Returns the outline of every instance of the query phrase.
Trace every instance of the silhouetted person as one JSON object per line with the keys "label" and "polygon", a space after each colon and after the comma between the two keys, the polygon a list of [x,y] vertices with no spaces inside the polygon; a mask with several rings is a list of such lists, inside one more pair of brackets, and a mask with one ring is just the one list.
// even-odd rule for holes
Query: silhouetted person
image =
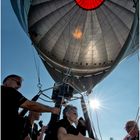
{"label": "silhouetted person", "polygon": [[67,105],[63,111],[63,119],[58,121],[54,127],[54,129],[52,131],[52,135],[51,139],[47,139],[50,140],[93,140],[90,138],[88,138],[84,136],[80,133],[79,129],[76,128],[71,124],[76,123],[78,122],[78,118],[77,120],[78,116],[77,109],[76,107],[71,105]]}
{"label": "silhouetted person", "polygon": [[20,126],[19,130],[20,128],[21,133],[20,138],[24,140],[30,139],[33,140],[43,140],[43,136],[47,128],[47,126],[42,126],[39,132],[38,125],[34,122],[37,121],[40,119],[41,113],[32,111],[30,111],[28,116],[25,116],[23,119],[23,116],[19,122]]}
{"label": "silhouetted person", "polygon": [[39,112],[51,112],[55,114],[58,114],[60,111],[60,109],[44,105],[40,103],[33,101],[31,101],[24,97],[18,90],[21,86],[22,82],[22,77],[21,77],[17,75],[9,75],[3,80],[3,84],[1,87],[1,140],[9,140],[7,139],[15,140],[19,140],[18,134],[20,133],[18,129],[18,111],[19,107],[34,111]]}

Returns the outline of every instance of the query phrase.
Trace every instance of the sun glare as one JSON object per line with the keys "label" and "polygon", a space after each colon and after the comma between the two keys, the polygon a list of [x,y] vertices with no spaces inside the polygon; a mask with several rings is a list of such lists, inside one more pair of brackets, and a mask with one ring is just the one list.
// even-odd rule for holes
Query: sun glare
{"label": "sun glare", "polygon": [[90,107],[96,110],[99,109],[100,109],[101,105],[99,100],[97,99],[90,99]]}

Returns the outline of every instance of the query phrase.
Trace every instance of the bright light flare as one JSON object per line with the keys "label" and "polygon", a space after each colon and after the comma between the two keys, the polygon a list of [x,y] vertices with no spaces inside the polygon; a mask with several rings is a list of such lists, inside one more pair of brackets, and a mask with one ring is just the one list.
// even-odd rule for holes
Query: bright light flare
{"label": "bright light flare", "polygon": [[89,103],[90,101],[90,107],[96,110],[101,108],[101,104],[99,100],[97,99],[90,99]]}
{"label": "bright light flare", "polygon": [[80,28],[78,27],[77,27],[72,34],[75,39],[81,39],[82,35],[82,32]]}

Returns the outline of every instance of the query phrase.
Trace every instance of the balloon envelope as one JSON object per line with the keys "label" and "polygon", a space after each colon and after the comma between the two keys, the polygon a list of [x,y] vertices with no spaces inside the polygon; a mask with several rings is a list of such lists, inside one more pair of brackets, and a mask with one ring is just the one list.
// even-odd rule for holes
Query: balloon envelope
{"label": "balloon envelope", "polygon": [[132,54],[138,50],[138,3],[131,0],[111,0],[101,1],[97,7],[89,10],[85,8],[78,5],[77,0],[31,0],[33,1],[24,0],[19,2],[14,0],[11,0],[12,5],[17,16],[24,30],[28,34],[32,41],[36,49],[46,68],[52,77],[56,82],[64,82],[69,84],[77,90],[78,92],[89,91],[100,81],[123,59],[129,55]]}

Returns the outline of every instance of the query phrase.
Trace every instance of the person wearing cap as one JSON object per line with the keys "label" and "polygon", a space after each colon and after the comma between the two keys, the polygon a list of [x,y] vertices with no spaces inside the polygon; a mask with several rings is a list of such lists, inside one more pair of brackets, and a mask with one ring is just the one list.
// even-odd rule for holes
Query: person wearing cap
{"label": "person wearing cap", "polygon": [[21,87],[23,78],[17,75],[13,74],[8,76],[3,80],[3,84],[1,87],[1,140],[6,140],[10,138],[10,139],[19,140],[18,134],[20,133],[18,130],[18,111],[19,107],[27,109],[32,111],[41,112],[50,112],[55,114],[59,114],[60,110],[59,108],[52,107],[33,101],[31,101],[24,97],[18,90]]}
{"label": "person wearing cap", "polygon": [[51,132],[51,135],[45,138],[47,139],[44,140],[92,140],[94,139],[90,138],[84,136],[80,133],[79,129],[78,129],[72,125],[78,122],[78,117],[77,108],[75,106],[71,105],[68,105],[64,108],[63,113],[63,119],[59,120],[55,125]]}
{"label": "person wearing cap", "polygon": [[139,130],[137,122],[136,122],[132,120],[131,120],[127,122],[125,126],[125,130],[127,131],[128,135],[126,136],[125,137],[123,140],[139,140]]}

